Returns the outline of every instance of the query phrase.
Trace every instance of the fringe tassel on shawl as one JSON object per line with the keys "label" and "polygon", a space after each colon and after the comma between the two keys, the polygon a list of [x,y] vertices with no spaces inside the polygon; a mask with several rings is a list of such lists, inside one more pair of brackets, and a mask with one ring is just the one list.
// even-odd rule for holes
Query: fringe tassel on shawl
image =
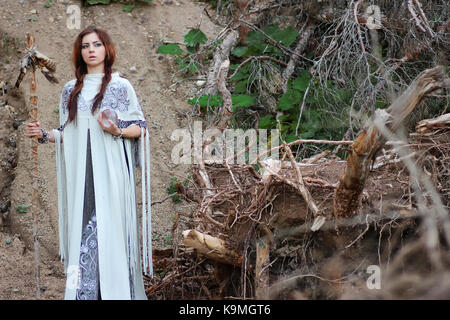
{"label": "fringe tassel on shawl", "polygon": [[143,251],[143,260],[144,274],[153,277],[152,247],[151,209],[151,196],[150,163],[150,147],[149,132],[145,128],[141,128],[140,151],[140,160],[142,176],[142,229]]}
{"label": "fringe tassel on shawl", "polygon": [[61,137],[61,132],[55,129],[53,132],[55,138],[56,150],[57,183],[58,195],[59,200],[58,203],[58,214],[59,216],[58,221],[59,243],[59,253],[62,261],[64,261],[64,270],[67,274],[68,260],[68,241],[67,200],[66,183],[65,178],[66,174],[65,169],[64,155]]}

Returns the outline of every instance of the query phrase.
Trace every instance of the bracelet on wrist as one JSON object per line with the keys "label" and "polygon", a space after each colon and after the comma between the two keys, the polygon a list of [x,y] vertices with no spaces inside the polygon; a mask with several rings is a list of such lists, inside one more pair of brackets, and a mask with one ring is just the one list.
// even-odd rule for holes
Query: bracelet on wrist
{"label": "bracelet on wrist", "polygon": [[42,129],[40,129],[43,135],[42,138],[38,138],[37,142],[38,141],[41,144],[48,143],[49,135],[47,131],[41,128]]}
{"label": "bracelet on wrist", "polygon": [[119,128],[120,132],[121,133],[117,136],[114,136],[115,141],[116,140],[119,139],[123,139],[123,132],[122,128]]}

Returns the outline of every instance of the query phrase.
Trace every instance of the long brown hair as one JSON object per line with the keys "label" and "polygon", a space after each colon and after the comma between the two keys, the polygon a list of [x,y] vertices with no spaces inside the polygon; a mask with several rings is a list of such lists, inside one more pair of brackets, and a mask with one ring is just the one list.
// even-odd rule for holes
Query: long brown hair
{"label": "long brown hair", "polygon": [[92,109],[92,115],[98,109],[104,95],[107,86],[111,79],[112,70],[112,66],[115,60],[116,54],[115,48],[110,36],[105,30],[94,26],[89,26],[82,31],[77,37],[74,43],[72,54],[72,62],[75,68],[76,82],[68,101],[69,117],[67,122],[76,121],[78,96],[83,87],[83,80],[87,72],[87,66],[82,57],[81,51],[82,47],[82,40],[84,36],[95,32],[105,48],[104,73],[104,77],[103,77],[100,90],[94,99],[94,103]]}

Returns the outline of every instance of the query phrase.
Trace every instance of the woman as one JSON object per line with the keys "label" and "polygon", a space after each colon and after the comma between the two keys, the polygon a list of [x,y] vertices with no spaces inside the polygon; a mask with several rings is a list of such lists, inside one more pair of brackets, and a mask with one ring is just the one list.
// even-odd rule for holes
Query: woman
{"label": "woman", "polygon": [[[37,137],[40,143],[54,142],[56,146],[58,189],[60,254],[64,264],[67,277],[65,299],[147,299],[144,288],[142,273],[153,275],[151,238],[150,185],[150,156],[148,127],[134,90],[129,81],[111,70],[115,57],[115,49],[110,37],[105,30],[91,26],[82,31],[75,40],[72,56],[76,78],[65,84],[60,99],[60,127],[48,132],[40,127],[39,122],[27,124],[26,133],[27,137]],[[141,265],[136,194],[135,166],[140,164],[142,168],[142,213],[143,269]],[[114,110],[118,117],[117,123],[105,118],[102,112],[105,108]]]}

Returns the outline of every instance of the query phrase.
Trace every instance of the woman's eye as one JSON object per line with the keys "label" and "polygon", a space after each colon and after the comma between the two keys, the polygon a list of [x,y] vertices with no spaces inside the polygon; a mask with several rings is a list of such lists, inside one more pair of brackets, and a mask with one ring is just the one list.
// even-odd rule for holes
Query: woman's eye
{"label": "woman's eye", "polygon": [[[82,45],[82,49],[90,48],[89,47],[89,45],[85,44],[86,45]],[[100,43],[95,43],[94,46],[99,47],[103,45]]]}

